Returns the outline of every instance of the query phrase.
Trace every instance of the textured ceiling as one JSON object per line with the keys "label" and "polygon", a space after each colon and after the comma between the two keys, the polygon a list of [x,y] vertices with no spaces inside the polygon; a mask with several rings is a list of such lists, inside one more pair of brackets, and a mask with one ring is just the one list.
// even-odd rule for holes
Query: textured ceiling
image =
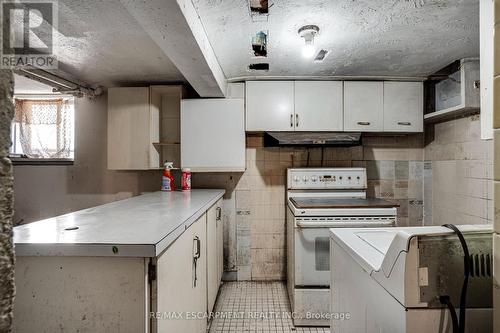
{"label": "textured ceiling", "polygon": [[[92,85],[112,86],[130,83],[151,82],[162,82],[185,81],[182,75],[157,45],[125,8],[119,0],[87,0],[83,1],[65,0],[59,0],[58,52],[59,68]],[[144,5],[148,5],[145,0]]]}
{"label": "textured ceiling", "polygon": [[[247,0],[193,0],[221,66],[229,79],[256,75],[300,77],[331,76],[367,76],[414,77],[425,76],[457,59],[479,56],[479,0],[473,0],[304,0],[271,0],[267,22],[254,22],[249,13]],[[302,58],[301,49],[304,43],[297,33],[298,28],[307,24],[317,24],[321,30],[315,41],[316,46],[331,52],[321,64]],[[251,36],[262,29],[269,31],[268,59],[254,59],[251,50]],[[269,62],[270,70],[266,74],[246,71],[248,63]]]}

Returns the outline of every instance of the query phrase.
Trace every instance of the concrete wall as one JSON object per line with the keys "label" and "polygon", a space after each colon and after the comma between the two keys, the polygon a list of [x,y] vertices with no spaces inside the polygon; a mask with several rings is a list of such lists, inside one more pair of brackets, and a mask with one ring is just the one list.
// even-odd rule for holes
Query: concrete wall
{"label": "concrete wall", "polygon": [[480,118],[478,114],[466,117],[426,126],[425,165],[424,176],[425,180],[424,193],[424,219],[426,225],[440,225],[448,223],[459,224],[479,224],[492,223],[493,217],[493,140],[481,140]]}
{"label": "concrete wall", "polygon": [[[321,149],[316,149],[263,148],[262,136],[247,136],[247,170],[242,174],[194,174],[193,179],[193,188],[212,187],[225,188],[227,192],[224,207],[226,269],[233,272],[233,278],[240,280],[282,280],[286,278],[285,213],[286,168],[292,167],[321,166]],[[368,194],[373,197],[385,198],[401,205],[398,218],[401,226],[422,225],[423,205],[423,137],[419,134],[395,136],[365,136],[363,146],[348,148],[325,148],[323,156],[323,167],[366,167],[368,175]],[[309,151],[309,163],[306,161]]]}
{"label": "concrete wall", "polygon": [[90,207],[140,194],[142,192],[159,190],[161,177],[159,171],[109,171],[106,166],[107,146],[106,142],[107,134],[107,99],[105,94],[93,101],[84,98],[75,100],[75,160],[73,166],[14,166],[14,186],[15,208],[14,220],[16,224],[26,223],[41,219],[55,216],[69,212]]}
{"label": "concrete wall", "polygon": [[5,332],[7,333],[12,331],[12,311],[14,292],[14,251],[12,241],[13,188],[13,184],[11,163],[8,157],[10,142],[10,126],[13,115],[13,106],[12,102],[13,86],[13,79],[11,71],[5,70],[0,70],[0,332]]}

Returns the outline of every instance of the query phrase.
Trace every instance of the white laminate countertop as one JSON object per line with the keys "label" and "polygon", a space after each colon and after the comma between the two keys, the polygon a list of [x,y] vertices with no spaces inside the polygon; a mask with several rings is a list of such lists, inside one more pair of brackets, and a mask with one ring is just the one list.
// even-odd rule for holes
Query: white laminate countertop
{"label": "white laminate countertop", "polygon": [[[110,256],[133,257],[157,257],[192,224],[219,200],[224,194],[225,190],[195,189],[188,192],[154,192],[123,200],[15,227],[14,232],[14,240],[16,256]],[[75,230],[66,230],[73,227],[79,227]]]}

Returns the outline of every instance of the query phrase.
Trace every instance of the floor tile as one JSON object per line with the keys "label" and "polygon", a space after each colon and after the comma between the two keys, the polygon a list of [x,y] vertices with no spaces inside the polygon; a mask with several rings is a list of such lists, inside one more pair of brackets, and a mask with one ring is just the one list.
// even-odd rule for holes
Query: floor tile
{"label": "floor tile", "polygon": [[294,327],[291,317],[290,306],[287,294],[286,285],[284,282],[225,282],[221,288],[214,311],[214,317],[210,326],[210,333],[290,333],[294,332],[299,333],[329,333],[329,328],[303,327]]}

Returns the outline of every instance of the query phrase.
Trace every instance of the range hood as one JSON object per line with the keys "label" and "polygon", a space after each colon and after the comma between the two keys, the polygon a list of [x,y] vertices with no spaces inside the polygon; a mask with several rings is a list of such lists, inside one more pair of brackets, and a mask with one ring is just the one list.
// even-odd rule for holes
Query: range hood
{"label": "range hood", "polygon": [[268,147],[287,146],[354,146],[361,145],[361,133],[335,132],[264,132],[264,146]]}

